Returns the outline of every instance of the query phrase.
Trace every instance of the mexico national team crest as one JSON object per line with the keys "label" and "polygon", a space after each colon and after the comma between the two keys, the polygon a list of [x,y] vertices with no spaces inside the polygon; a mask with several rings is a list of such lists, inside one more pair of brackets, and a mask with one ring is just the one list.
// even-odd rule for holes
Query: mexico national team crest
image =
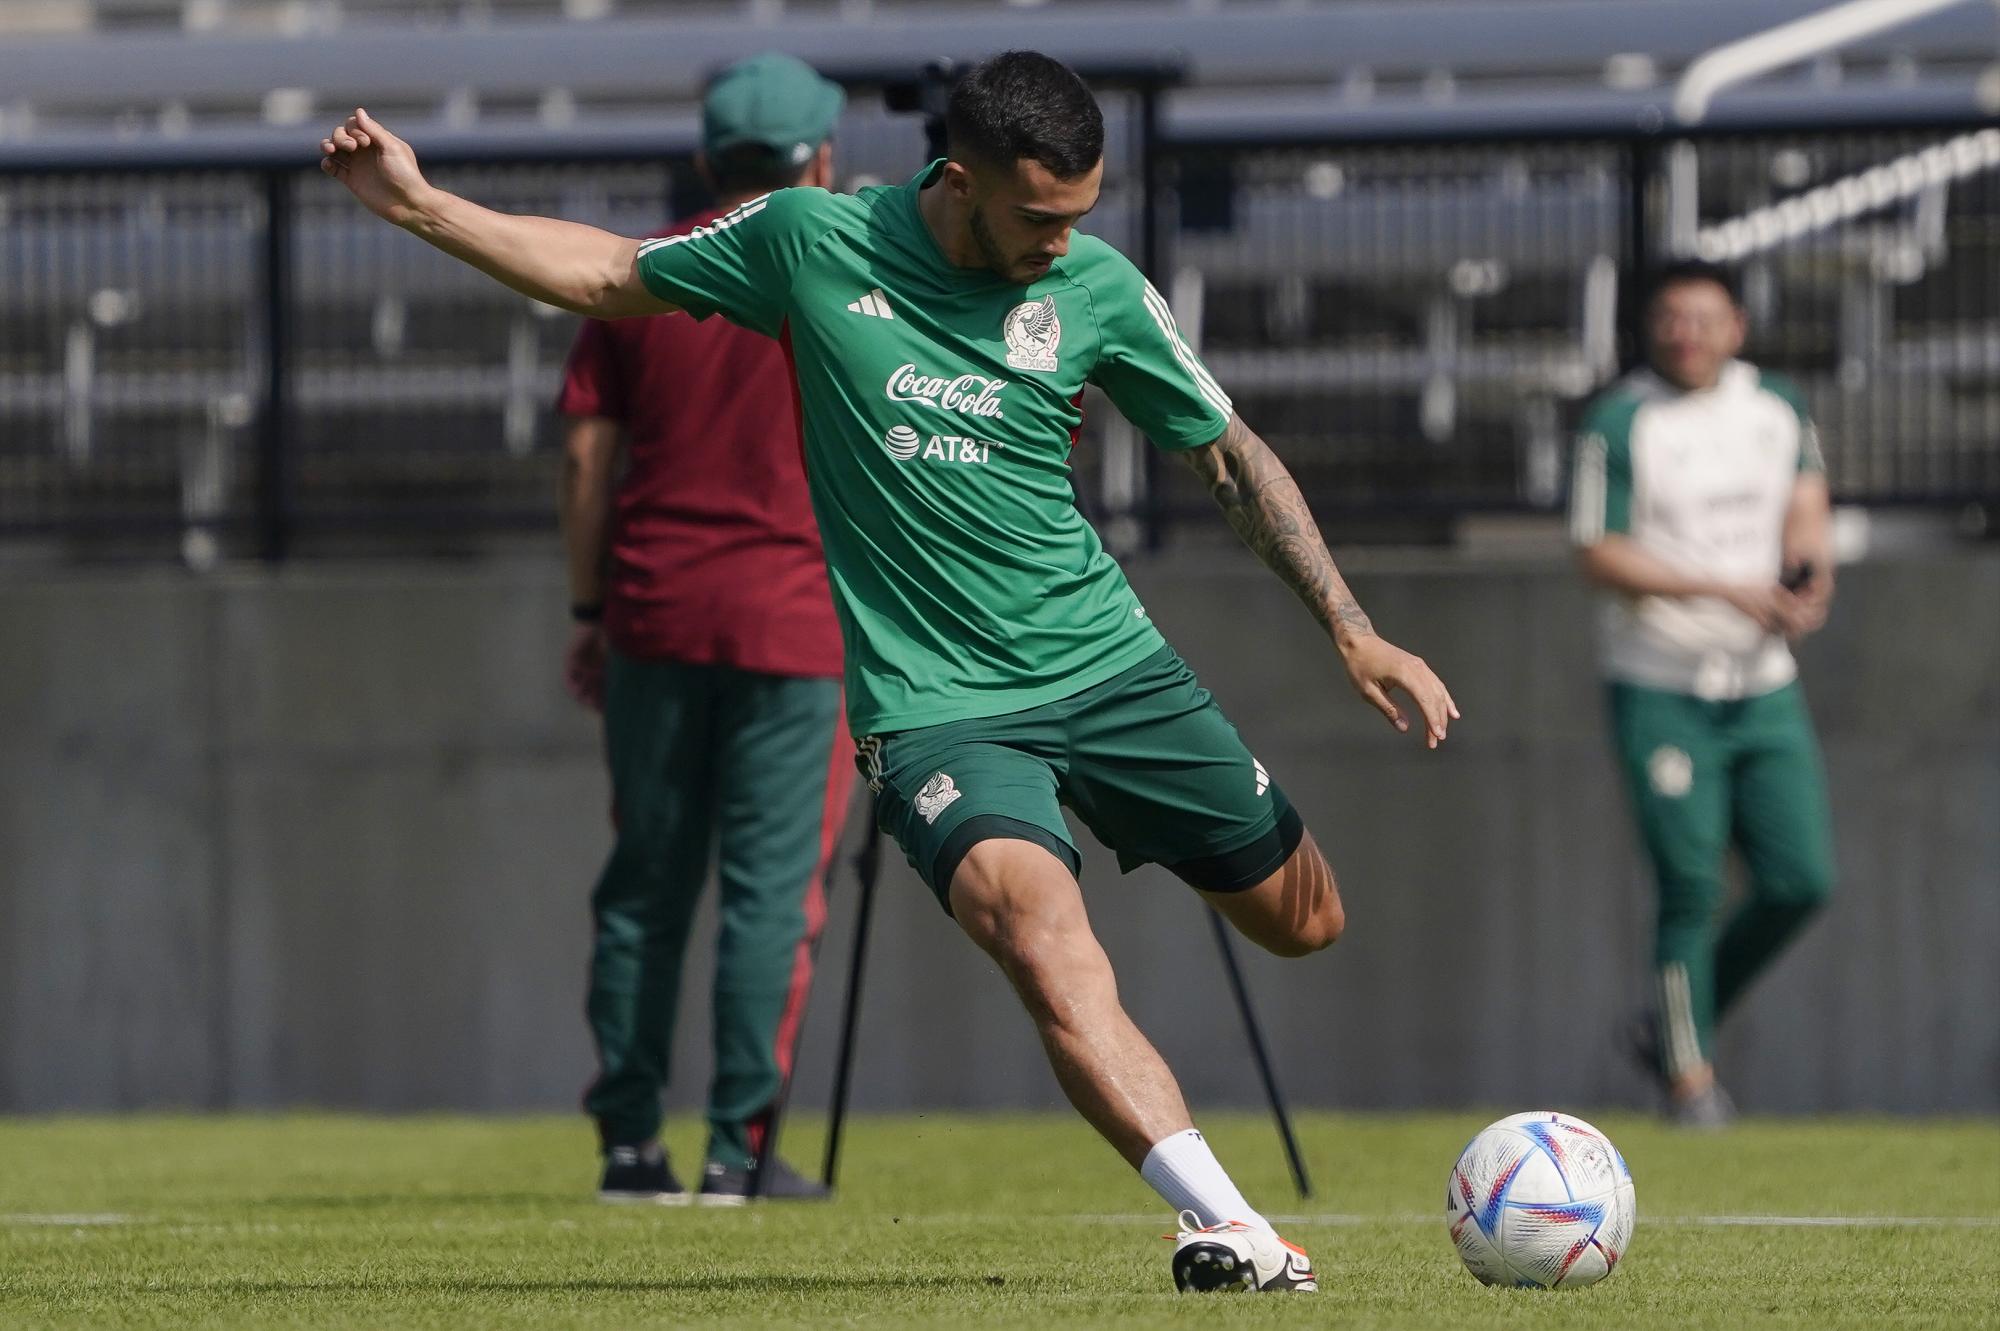
{"label": "mexico national team crest", "polygon": [[1007,363],[1017,369],[1045,372],[1055,371],[1058,367],[1056,351],[1062,333],[1052,293],[1036,301],[1024,302],[1014,307],[1007,315],[1003,324],[1003,335],[1008,348]]}
{"label": "mexico national team crest", "polygon": [[1654,793],[1664,798],[1679,799],[1688,795],[1692,788],[1694,772],[1691,757],[1685,750],[1669,745],[1657,747],[1646,763],[1649,780]]}
{"label": "mexico national team crest", "polygon": [[915,810],[925,821],[927,825],[933,825],[944,809],[959,798],[961,794],[949,774],[939,771],[930,778],[918,793],[913,801]]}

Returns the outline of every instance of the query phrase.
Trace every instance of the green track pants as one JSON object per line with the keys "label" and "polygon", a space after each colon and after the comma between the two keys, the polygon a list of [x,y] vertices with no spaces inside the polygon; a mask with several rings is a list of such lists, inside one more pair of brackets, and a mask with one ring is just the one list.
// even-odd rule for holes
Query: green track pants
{"label": "green track pants", "polygon": [[[1659,890],[1656,948],[1660,1043],[1669,1076],[1711,1061],[1715,1026],[1828,897],[1834,880],[1831,822],[1823,768],[1800,686],[1794,682],[1768,694],[1722,702],[1625,684],[1611,684],[1609,700],[1617,748]],[[1748,893],[1718,930],[1726,851],[1734,843],[1747,870]]]}
{"label": "green track pants", "polygon": [[746,1168],[759,1150],[793,1059],[811,973],[813,947],[825,919],[824,883],[855,773],[836,680],[782,677],[728,668],[636,659],[613,654],[606,679],[605,726],[617,839],[592,896],[595,932],[587,1012],[599,1055],[599,1073],[584,1097],[605,1146],[643,1142],[659,1131],[685,950],[712,851],[717,851],[720,915],[713,999],[714,1076],[708,1096],[709,1159]]}

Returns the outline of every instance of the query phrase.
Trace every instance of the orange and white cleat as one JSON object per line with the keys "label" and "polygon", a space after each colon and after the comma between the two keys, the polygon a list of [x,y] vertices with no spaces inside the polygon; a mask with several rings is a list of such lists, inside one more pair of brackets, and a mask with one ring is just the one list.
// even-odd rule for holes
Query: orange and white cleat
{"label": "orange and white cleat", "polygon": [[1317,1277],[1305,1252],[1272,1231],[1232,1221],[1200,1228],[1193,1212],[1182,1211],[1172,1267],[1176,1288],[1182,1292],[1318,1292]]}

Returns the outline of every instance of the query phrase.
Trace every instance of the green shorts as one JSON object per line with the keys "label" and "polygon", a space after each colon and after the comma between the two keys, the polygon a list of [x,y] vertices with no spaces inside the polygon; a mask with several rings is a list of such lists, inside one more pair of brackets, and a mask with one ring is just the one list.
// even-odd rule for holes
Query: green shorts
{"label": "green shorts", "polygon": [[1042,845],[1077,872],[1082,861],[1060,810],[1067,806],[1118,857],[1122,870],[1159,862],[1199,889],[1222,892],[1248,889],[1278,871],[1303,838],[1303,825],[1283,794],[1176,652],[1166,647],[1126,671],[1063,700],[1017,712],[858,739],[857,761],[874,794],[876,824],[891,835],[948,912],[951,877],[973,844],[1006,837]]}

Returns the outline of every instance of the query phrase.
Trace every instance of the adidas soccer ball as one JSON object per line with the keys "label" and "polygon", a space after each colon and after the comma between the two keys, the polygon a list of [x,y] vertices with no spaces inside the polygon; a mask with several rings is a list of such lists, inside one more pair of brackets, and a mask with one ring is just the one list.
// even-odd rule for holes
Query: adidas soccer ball
{"label": "adidas soccer ball", "polygon": [[1513,1115],[1485,1127],[1464,1149],[1448,1179],[1447,1216],[1450,1236],[1466,1268],[1485,1284],[1548,1288],[1573,1288],[1593,1284],[1611,1273],[1628,1247],[1636,1218],[1634,1184],[1626,1162],[1606,1137],[1586,1121],[1547,1111]]}

